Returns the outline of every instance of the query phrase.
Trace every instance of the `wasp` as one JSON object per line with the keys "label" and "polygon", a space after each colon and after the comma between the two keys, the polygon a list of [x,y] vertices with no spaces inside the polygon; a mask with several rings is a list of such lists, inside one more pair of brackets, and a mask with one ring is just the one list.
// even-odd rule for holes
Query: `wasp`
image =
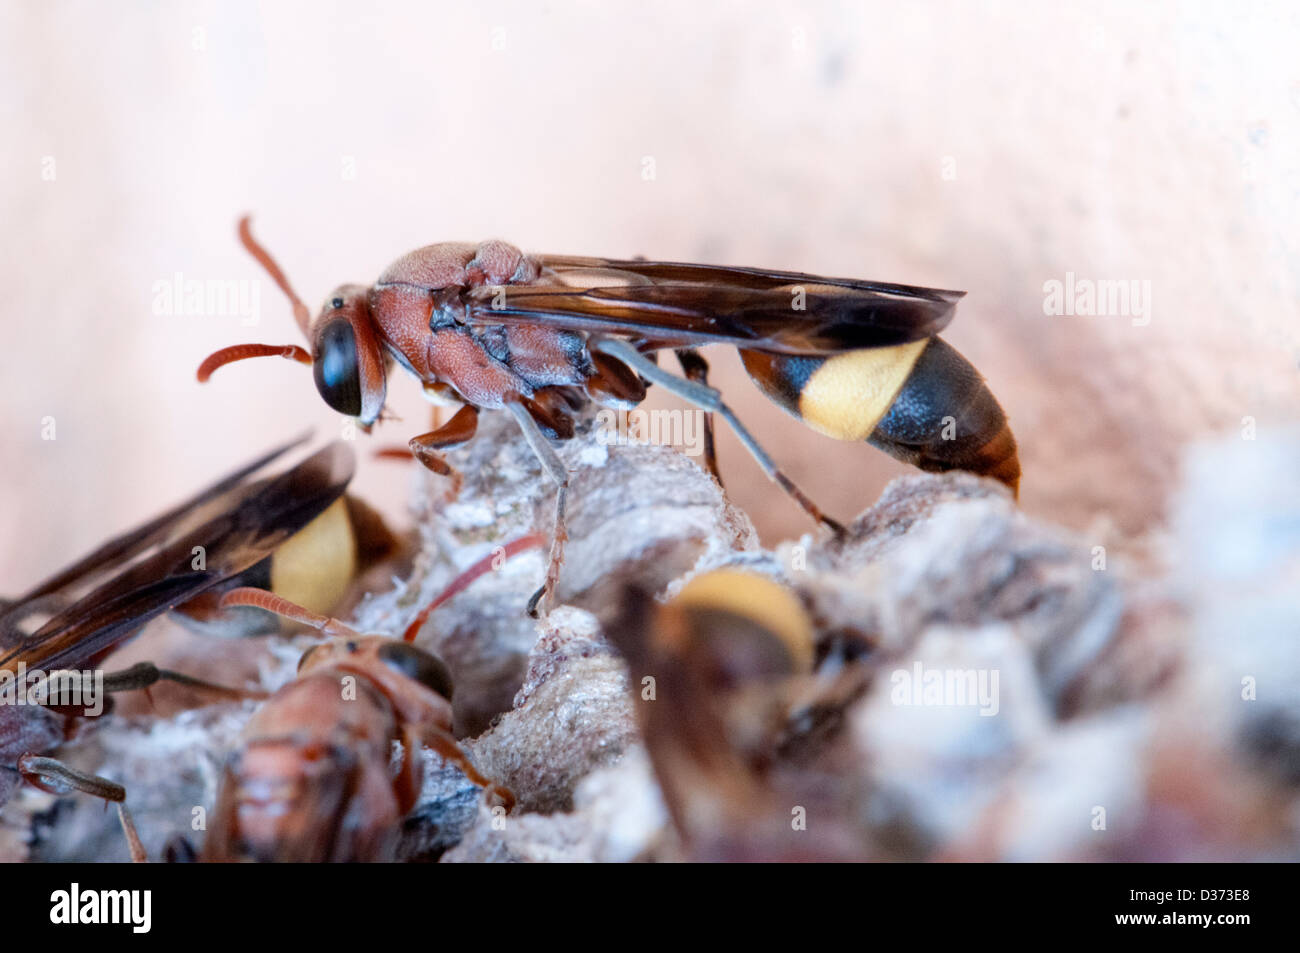
{"label": "wasp", "polygon": [[[450,401],[460,407],[443,426],[410,439],[410,451],[431,471],[448,476],[453,472],[441,452],[472,439],[481,410],[504,410],[511,414],[558,489],[547,578],[528,607],[550,606],[563,558],[568,472],[549,440],[573,437],[575,411],[589,401],[619,408],[633,407],[645,397],[647,382],[655,383],[707,412],[706,461],[716,477],[711,415],[721,415],[769,477],[817,522],[837,533],[843,531],[776,464],[707,381],[708,365],[697,349],[710,343],[736,346],[751,378],[768,397],[816,430],[840,440],[863,440],[925,471],[963,469],[998,479],[1016,492],[1020,474],[1016,444],[1001,407],[971,364],[938,336],[951,319],[962,292],[750,268],[525,253],[504,241],[432,244],[393,261],[373,285],[344,284],[330,294],[314,320],[277,263],[253,237],[247,216],[239,222],[239,239],[289,298],[297,324],[311,347],[240,344],[214,352],[197,369],[201,383],[224,364],[256,357],[277,356],[308,365],[325,404],[368,429],[382,417],[388,371],[395,362],[416,376],[430,400]],[[657,353],[674,351],[683,375],[659,367]]]}
{"label": "wasp", "polygon": [[[107,542],[16,599],[0,603],[0,684],[24,692],[17,679],[44,675],[43,691],[56,672],[75,672],[95,665],[152,619],[171,610],[187,624],[226,636],[262,631],[265,613],[232,611],[219,606],[221,593],[231,587],[264,584],[329,610],[357,573],[398,544],[375,513],[344,494],[355,468],[351,451],[337,442],[277,476],[254,478],[259,471],[303,441],[299,438],[256,459],[155,518]],[[62,742],[67,728],[49,706],[5,704],[0,705],[0,806],[7,800],[18,777],[60,793],[74,788],[116,803],[127,827],[122,787],[100,778],[81,774],[42,755]],[[237,698],[258,694],[224,687],[143,662],[127,671],[103,675],[102,692],[147,688],[160,681],[170,681]],[[131,837],[133,855],[139,843]]]}
{"label": "wasp", "polygon": [[[819,649],[816,627],[798,596],[789,588],[758,572],[728,567],[695,576],[662,605],[636,586],[626,588],[620,609],[604,632],[626,660],[639,729],[678,839],[689,858],[701,860],[842,860],[856,857],[850,827],[839,824],[814,773],[782,766],[795,716],[821,709],[840,708],[864,686],[860,670],[837,666]],[[791,825],[793,808],[814,814],[806,830]]]}
{"label": "wasp", "polygon": [[[508,812],[514,804],[512,792],[480,775],[452,734],[452,680],[446,665],[436,656],[410,643],[433,611],[493,566],[491,556],[468,569],[418,615],[402,638],[362,634],[335,619],[311,612],[263,589],[239,588],[223,595],[222,606],[254,606],[316,629],[326,640],[309,648],[300,660],[297,677],[269,699],[246,726],[242,745],[224,769],[217,805],[201,858],[208,861],[312,862],[385,861],[395,859],[401,820],[413,809],[422,786],[421,746],[427,746],[484,790],[494,806]],[[542,544],[542,537],[527,536],[504,547],[505,556]],[[399,766],[393,770],[393,750],[399,753]]]}
{"label": "wasp", "polygon": [[[79,661],[101,652],[164,611],[175,610],[175,618],[197,631],[224,636],[245,636],[265,631],[268,615],[223,611],[217,607],[221,590],[245,585],[266,588],[321,611],[334,611],[352,580],[381,562],[398,557],[405,546],[370,506],[344,491],[355,470],[351,452],[339,442],[276,478],[250,478],[306,439],[300,438],[275,449],[226,476],[158,516],[114,538],[15,599],[0,601],[0,669],[12,669],[20,662],[47,667],[67,662],[60,645]],[[24,632],[23,622],[50,616],[36,631]],[[123,603],[119,618],[108,619],[107,610]],[[160,597],[152,600],[138,594],[145,590]]]}

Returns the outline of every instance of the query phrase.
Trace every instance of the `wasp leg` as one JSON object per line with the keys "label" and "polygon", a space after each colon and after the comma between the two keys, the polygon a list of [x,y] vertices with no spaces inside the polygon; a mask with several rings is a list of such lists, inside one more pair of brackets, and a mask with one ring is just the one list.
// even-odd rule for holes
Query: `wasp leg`
{"label": "wasp leg", "polygon": [[[682,348],[674,351],[687,379],[706,387],[709,365],[696,348]],[[703,430],[705,465],[707,470],[721,487],[723,485],[717,463],[714,432],[714,420],[712,412],[706,412]]]}
{"label": "wasp leg", "polygon": [[63,794],[76,790],[101,799],[116,806],[121,824],[126,837],[132,862],[143,863],[147,861],[147,855],[125,802],[126,792],[122,786],[102,777],[81,772],[66,765],[56,759],[26,753],[19,758],[17,765],[19,773],[30,783],[42,790],[55,794]]}
{"label": "wasp leg", "polygon": [[481,774],[474,766],[461,746],[450,733],[440,727],[426,727],[418,737],[445,761],[456,766],[474,784],[484,790],[486,796],[495,797],[508,814],[513,808],[517,800],[509,789],[490,780]]}
{"label": "wasp leg", "polygon": [[[401,446],[391,445],[378,448],[372,452],[372,458],[377,459],[390,459],[405,462],[409,462],[415,459],[414,455],[409,446]],[[441,429],[444,424],[441,412],[441,405],[435,404],[431,409],[431,432],[435,432]],[[432,391],[437,385],[426,386],[426,392]]]}
{"label": "wasp leg", "polygon": [[411,452],[420,463],[432,472],[453,478],[455,491],[459,492],[462,478],[437,451],[462,445],[473,438],[477,430],[478,412],[476,408],[467,404],[460,409],[443,425],[437,429],[411,439],[408,445]]}
{"label": "wasp leg", "polygon": [[775,464],[766,452],[723,401],[719,391],[701,383],[685,379],[662,369],[639,353],[635,348],[620,339],[607,338],[591,343],[591,347],[617,358],[648,380],[663,385],[665,389],[704,410],[717,413],[727,422],[767,475],[798,503],[811,518],[830,529],[839,537],[846,531],[840,524],[824,514]]}
{"label": "wasp leg", "polygon": [[646,397],[646,388],[640,377],[621,362],[602,354],[591,354],[593,372],[583,384],[587,397],[605,406],[626,410],[638,405]]}
{"label": "wasp leg", "polygon": [[198,859],[198,853],[192,843],[186,838],[179,834],[175,834],[165,842],[163,850],[164,862],[169,864],[184,863],[196,863]]}
{"label": "wasp leg", "polygon": [[549,612],[563,561],[564,545],[568,538],[565,517],[569,479],[568,470],[525,405],[517,398],[506,402],[506,407],[518,422],[527,442],[557,486],[555,522],[546,578],[543,585],[528,601],[528,614],[533,617]]}
{"label": "wasp leg", "polygon": [[103,689],[108,693],[136,690],[147,690],[162,680],[211,692],[235,700],[267,698],[268,694],[261,690],[232,688],[166,669],[161,669],[149,662],[141,662],[125,670],[104,674]]}
{"label": "wasp leg", "polygon": [[520,398],[519,402],[523,404],[529,415],[549,439],[562,440],[570,439],[574,436],[575,428],[571,413],[574,408],[571,402],[571,395],[567,393],[565,388],[553,386],[537,390],[532,398]]}

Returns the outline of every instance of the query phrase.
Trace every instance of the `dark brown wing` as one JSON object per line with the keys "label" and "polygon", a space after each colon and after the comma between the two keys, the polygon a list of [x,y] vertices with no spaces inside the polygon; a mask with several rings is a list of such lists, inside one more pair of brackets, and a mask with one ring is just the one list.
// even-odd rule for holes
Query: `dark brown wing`
{"label": "dark brown wing", "polygon": [[229,474],[158,516],[106,542],[91,553],[47,579],[13,601],[13,605],[27,603],[82,583],[107,570],[121,565],[168,535],[178,531],[178,526],[201,507],[239,486],[251,475],[308,439],[309,434],[304,434],[259,457]]}
{"label": "dark brown wing", "polygon": [[[343,494],[354,470],[354,456],[344,444],[335,442],[289,470],[242,494],[231,476],[214,485],[234,494],[231,504],[198,526],[184,527],[189,511],[170,510],[171,521],[155,520],[107,544],[99,551],[141,553],[140,559],[69,605],[57,607],[57,613],[29,636],[12,627],[0,627],[7,644],[0,646],[0,670],[13,670],[22,662],[30,669],[76,668],[141,627],[144,623],[259,562]],[[22,618],[29,603],[20,601],[5,610],[6,619]],[[203,569],[195,570],[195,546],[203,548]],[[44,585],[36,588],[39,600],[47,600],[54,594]],[[207,503],[212,487],[192,499]],[[246,467],[237,472],[245,477],[251,471]]]}
{"label": "dark brown wing", "polygon": [[537,280],[523,284],[478,288],[469,293],[469,321],[479,324],[560,322],[574,330],[630,336],[663,347],[721,343],[786,353],[817,354],[896,345],[938,334],[950,321],[957,302],[965,293],[893,284],[754,269],[689,264],[538,255],[541,272]]}

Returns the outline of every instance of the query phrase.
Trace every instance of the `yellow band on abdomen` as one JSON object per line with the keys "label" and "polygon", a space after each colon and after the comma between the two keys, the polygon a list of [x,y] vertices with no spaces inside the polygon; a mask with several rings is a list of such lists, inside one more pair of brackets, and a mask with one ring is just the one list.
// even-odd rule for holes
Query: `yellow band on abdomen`
{"label": "yellow band on abdomen", "polygon": [[762,574],[736,569],[718,569],[694,576],[671,601],[677,606],[725,611],[750,621],[779,638],[784,645],[797,672],[812,671],[814,635],[813,627],[799,600],[790,590]]}
{"label": "yellow band on abdomen", "polygon": [[857,441],[866,439],[889,409],[912,370],[919,356],[929,342],[929,338],[894,347],[857,350],[829,357],[811,376],[799,395],[799,413],[803,420],[815,430],[837,439]]}
{"label": "yellow band on abdomen", "polygon": [[340,498],[278,548],[273,557],[271,567],[271,583],[273,592],[314,612],[327,615],[336,609],[357,570],[357,546],[345,499]]}

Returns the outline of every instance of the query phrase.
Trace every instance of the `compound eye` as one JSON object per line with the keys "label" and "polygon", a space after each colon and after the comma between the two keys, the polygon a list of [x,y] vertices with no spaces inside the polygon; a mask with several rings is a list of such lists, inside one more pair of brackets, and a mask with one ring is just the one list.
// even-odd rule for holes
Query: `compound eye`
{"label": "compound eye", "polygon": [[350,322],[345,319],[331,321],[323,326],[317,336],[317,345],[313,363],[313,375],[318,391],[326,403],[337,412],[354,417],[360,416],[362,408],[360,379],[355,334]]}
{"label": "compound eye", "polygon": [[452,681],[449,672],[443,662],[433,655],[405,642],[390,642],[380,647],[378,654],[379,658],[392,669],[430,689],[448,700],[452,698]]}

